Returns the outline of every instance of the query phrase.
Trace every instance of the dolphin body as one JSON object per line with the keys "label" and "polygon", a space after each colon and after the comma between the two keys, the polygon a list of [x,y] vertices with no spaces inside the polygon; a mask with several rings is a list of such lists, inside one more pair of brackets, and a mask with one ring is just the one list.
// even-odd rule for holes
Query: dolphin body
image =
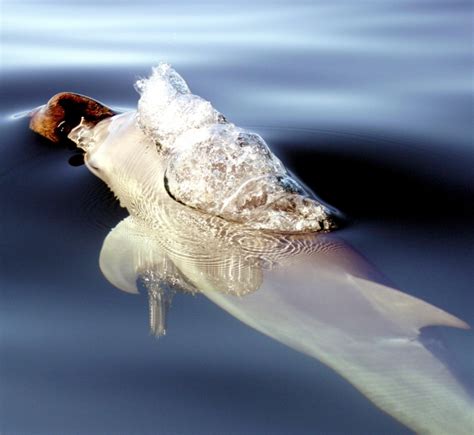
{"label": "dolphin body", "polygon": [[[213,191],[220,209],[213,209],[205,185],[193,186],[192,168],[183,161],[174,166],[171,162],[174,145],[186,150],[185,157],[190,160],[193,155],[185,141],[195,143],[201,123],[192,117],[183,122],[172,117],[182,113],[172,98],[159,98],[178,90],[173,96],[189,95],[180,76],[172,70],[161,67],[153,80],[140,82],[138,88],[143,92],[138,111],[109,117],[96,124],[83,122],[71,131],[69,137],[85,150],[85,163],[93,173],[106,182],[130,214],[111,231],[104,242],[100,256],[100,267],[105,276],[113,285],[127,292],[138,293],[140,279],[156,301],[157,289],[170,288],[202,293],[215,303],[246,324],[291,347],[321,361],[345,378],[377,406],[416,432],[430,434],[472,434],[474,430],[474,401],[446,365],[426,348],[419,339],[420,329],[432,325],[469,328],[463,321],[428,303],[386,285],[375,270],[353,249],[326,230],[332,229],[331,209],[319,202],[299,186],[286,188],[284,182],[267,195],[268,203],[239,203],[239,192],[249,199],[258,189],[258,184],[250,186],[250,191],[238,190],[231,208],[224,204],[219,191]],[[183,107],[191,114],[204,103],[205,118],[213,123],[223,122],[203,101],[187,98]],[[224,145],[221,134],[207,127],[209,140]],[[259,179],[270,184],[277,179],[267,172]],[[194,169],[201,180],[207,180],[198,167]],[[168,124],[156,122],[161,112]],[[305,226],[304,218],[313,219],[312,227]],[[290,199],[291,207],[278,201]],[[199,155],[197,161],[204,162],[206,155]],[[175,176],[174,193],[169,187]],[[185,189],[180,189],[179,180],[183,181]],[[256,217],[258,225],[252,224],[252,217]]]}

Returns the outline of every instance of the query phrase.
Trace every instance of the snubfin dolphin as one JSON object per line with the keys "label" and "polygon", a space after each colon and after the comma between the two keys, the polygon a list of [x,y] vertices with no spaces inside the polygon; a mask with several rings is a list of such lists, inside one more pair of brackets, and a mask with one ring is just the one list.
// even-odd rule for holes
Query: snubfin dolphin
{"label": "snubfin dolphin", "polygon": [[131,215],[111,231],[104,242],[100,257],[101,270],[110,282],[125,291],[137,292],[141,281],[148,290],[160,295],[160,289],[171,288],[204,293],[208,298],[251,327],[323,362],[349,381],[376,405],[418,433],[441,434],[471,434],[474,430],[474,405],[472,399],[446,365],[428,350],[419,339],[420,329],[432,325],[467,328],[463,321],[428,303],[388,286],[360,255],[328,232],[336,228],[337,212],[322,202],[288,172],[260,137],[235,127],[204,100],[192,94],[183,79],[169,65],[159,65],[150,79],[140,81],[137,86],[141,93],[138,111],[107,117],[99,121],[83,118],[77,126],[72,127],[68,137],[85,151],[85,162],[92,172],[107,183]]}

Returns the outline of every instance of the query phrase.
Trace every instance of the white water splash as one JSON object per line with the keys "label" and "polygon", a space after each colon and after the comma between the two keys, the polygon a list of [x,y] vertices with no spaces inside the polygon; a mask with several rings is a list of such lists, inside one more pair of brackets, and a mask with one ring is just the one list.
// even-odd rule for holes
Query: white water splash
{"label": "white water splash", "polygon": [[143,131],[156,142],[159,154],[167,161],[164,179],[169,194],[178,201],[195,209],[258,229],[295,232],[330,230],[334,225],[328,208],[323,205],[289,173],[281,162],[270,150],[263,139],[258,135],[240,128],[229,122],[207,101],[193,94],[182,77],[169,64],[159,64],[150,78],[138,81],[136,86],[141,95],[138,107],[138,122]]}

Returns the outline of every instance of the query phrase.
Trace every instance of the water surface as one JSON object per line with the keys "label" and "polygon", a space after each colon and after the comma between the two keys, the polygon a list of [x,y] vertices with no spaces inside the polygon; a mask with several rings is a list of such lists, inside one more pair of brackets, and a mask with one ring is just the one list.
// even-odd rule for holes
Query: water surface
{"label": "water surface", "polygon": [[[3,2],[2,7],[2,71],[0,196],[3,200],[0,250],[1,288],[0,429],[5,434],[202,433],[329,433],[333,434],[410,433],[371,404],[349,384],[321,364],[253,331],[202,297],[177,297],[171,310],[168,336],[157,341],[148,334],[147,298],[118,292],[101,276],[97,259],[105,235],[125,215],[105,186],[83,167],[68,164],[75,151],[55,148],[28,131],[28,119],[11,116],[44,103],[53,93],[68,90],[85,94],[117,107],[135,107],[138,96],[131,86],[137,77],[147,75],[151,65],[161,60],[172,62],[194,91],[208,99],[233,122],[257,130],[291,169],[326,201],[344,211],[352,221],[339,235],[357,248],[399,288],[474,324],[473,270],[474,250],[474,150],[472,146],[471,3],[458,1],[381,1],[256,2],[159,4],[106,2],[98,6],[87,2]],[[473,371],[474,338],[472,332],[438,328],[462,375]]]}

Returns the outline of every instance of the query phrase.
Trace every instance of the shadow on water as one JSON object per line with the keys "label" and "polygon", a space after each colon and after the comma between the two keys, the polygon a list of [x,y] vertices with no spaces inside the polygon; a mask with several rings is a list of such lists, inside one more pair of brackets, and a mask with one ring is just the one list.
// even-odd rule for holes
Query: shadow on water
{"label": "shadow on water", "polygon": [[[301,143],[294,139],[288,143],[281,143],[282,156],[289,167],[296,173],[326,201],[345,212],[350,216],[358,218],[382,218],[394,220],[417,221],[423,220],[428,225],[439,225],[445,228],[450,226],[465,225],[474,218],[474,195],[472,173],[469,169],[474,166],[474,159],[453,156],[451,151],[439,151],[433,155],[426,151],[408,147],[390,151],[384,150],[386,142],[382,141],[371,147],[364,139],[334,140],[323,136]],[[322,149],[318,149],[318,144],[323,143]]]}

